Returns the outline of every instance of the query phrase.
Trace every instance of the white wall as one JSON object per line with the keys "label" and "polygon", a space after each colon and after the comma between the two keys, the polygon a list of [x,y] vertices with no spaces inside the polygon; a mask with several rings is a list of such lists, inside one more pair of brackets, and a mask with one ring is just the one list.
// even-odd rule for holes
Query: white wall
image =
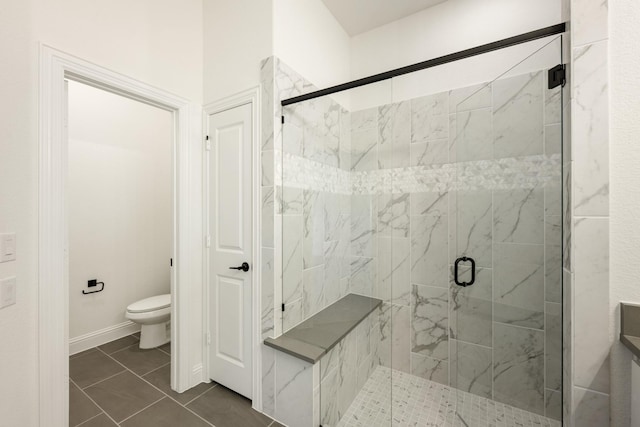
{"label": "white wall", "polygon": [[[173,116],[171,112],[82,84],[71,81],[69,85],[68,209],[69,236],[69,339],[102,330],[126,322],[125,309],[128,305],[143,298],[170,293],[170,259],[172,255],[172,170]],[[105,283],[105,291],[91,295],[83,295],[82,291],[93,291],[86,284],[92,278]]]}
{"label": "white wall", "polygon": [[260,62],[274,54],[320,88],[348,81],[350,77],[350,38],[321,0],[241,0],[232,2],[221,0],[204,0],[204,100],[208,103],[256,86],[260,83]]}
{"label": "white wall", "polygon": [[273,54],[273,42],[272,25],[273,19],[272,0],[203,0],[204,10],[203,14],[204,28],[204,96],[205,104],[227,97],[260,84],[260,62]]}
{"label": "white wall", "polygon": [[[0,4],[0,48],[4,58],[0,73],[0,92],[4,101],[0,107],[0,226],[0,232],[17,232],[17,262],[0,264],[0,277],[17,275],[17,304],[0,311],[0,342],[5,343],[0,352],[0,417],[4,426],[38,426],[37,271],[37,211],[38,148],[37,133],[38,41],[42,42],[200,103],[202,95],[202,5],[200,0],[140,0],[135,2],[120,0],[99,3],[76,0],[24,0],[15,2],[5,1]],[[193,173],[199,177],[199,165],[195,163]],[[201,327],[194,321],[193,328]]]}
{"label": "white wall", "polygon": [[[353,37],[351,43],[351,66],[352,78],[359,78],[405,66],[556,24],[561,22],[561,5],[559,0],[450,0],[417,13]],[[376,99],[384,100],[391,96],[395,102],[493,80],[551,41],[553,37],[542,40],[430,69],[393,79],[392,83],[382,84],[365,92],[355,93],[352,103],[353,111],[376,105]],[[555,65],[559,62],[560,54],[559,49],[555,47],[546,49],[526,64],[518,64],[517,73],[523,73]]]}
{"label": "white wall", "polygon": [[612,425],[617,426],[629,425],[630,401],[631,353],[618,342],[619,326],[619,302],[640,303],[640,265],[637,261],[640,257],[640,222],[637,217],[640,206],[640,125],[638,118],[640,114],[640,59],[637,54],[640,37],[637,26],[640,21],[640,3],[634,0],[620,0],[609,2],[610,69],[611,99],[611,117],[610,176],[611,182],[610,205],[610,240],[611,266],[610,288],[612,339],[614,343],[611,356],[611,403]]}
{"label": "white wall", "polygon": [[480,2],[476,0],[449,0],[417,13],[353,37],[352,42],[352,74],[354,78],[385,71],[509,37],[555,24],[560,23],[560,0],[485,0]]}
{"label": "white wall", "polygon": [[321,0],[273,0],[273,53],[302,76],[319,88],[323,88],[349,81],[351,76],[350,37],[327,8]]}

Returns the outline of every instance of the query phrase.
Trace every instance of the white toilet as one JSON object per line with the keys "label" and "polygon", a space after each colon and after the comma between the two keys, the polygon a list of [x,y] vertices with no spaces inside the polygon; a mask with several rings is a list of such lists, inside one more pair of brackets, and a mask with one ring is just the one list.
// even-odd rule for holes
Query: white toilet
{"label": "white toilet", "polygon": [[130,304],[127,308],[125,317],[130,320],[141,325],[140,343],[139,346],[142,349],[148,349],[160,346],[170,341],[170,329],[169,324],[171,309],[171,294],[165,294],[146,298]]}

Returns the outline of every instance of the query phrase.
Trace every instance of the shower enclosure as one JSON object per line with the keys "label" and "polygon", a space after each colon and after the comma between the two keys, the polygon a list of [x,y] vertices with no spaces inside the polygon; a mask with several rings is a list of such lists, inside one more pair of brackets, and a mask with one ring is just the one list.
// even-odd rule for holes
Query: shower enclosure
{"label": "shower enclosure", "polygon": [[[443,63],[323,96],[285,101],[281,109],[281,150],[275,150],[276,249],[281,282],[274,300],[282,304],[275,321],[284,333],[350,294],[363,295],[382,302],[319,361],[319,424],[323,426],[560,425],[562,410],[562,112],[561,69],[550,70],[562,63],[562,36],[556,34]],[[314,92],[316,88],[277,59],[274,81],[284,99]]]}

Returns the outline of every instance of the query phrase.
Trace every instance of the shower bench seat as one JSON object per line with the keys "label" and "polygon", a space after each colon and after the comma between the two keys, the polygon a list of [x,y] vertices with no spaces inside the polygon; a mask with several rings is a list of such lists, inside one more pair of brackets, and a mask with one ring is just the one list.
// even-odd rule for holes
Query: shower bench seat
{"label": "shower bench seat", "polygon": [[[316,427],[320,425],[334,425],[345,408],[349,406],[362,385],[363,381],[357,381],[358,362],[362,361],[363,365],[371,365],[370,359],[358,349],[357,336],[364,336],[368,337],[371,323],[370,318],[377,317],[376,309],[382,304],[382,300],[355,294],[348,294],[277,338],[268,338],[263,341],[265,345],[276,350],[274,358],[276,376],[275,380],[274,413],[270,414],[278,421],[291,427]],[[348,391],[341,389],[338,377],[351,385]],[[354,376],[350,381],[346,381],[346,376]],[[322,409],[320,400],[322,392]]]}
{"label": "shower bench seat", "polygon": [[264,340],[265,345],[286,353],[309,363],[315,363],[335,346],[373,311],[381,304],[383,300],[355,294],[348,294],[277,338],[268,338]]}

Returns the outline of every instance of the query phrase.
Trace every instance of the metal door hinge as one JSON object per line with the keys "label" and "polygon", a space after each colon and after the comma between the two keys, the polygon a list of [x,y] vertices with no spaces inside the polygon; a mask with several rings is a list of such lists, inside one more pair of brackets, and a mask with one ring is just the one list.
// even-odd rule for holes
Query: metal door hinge
{"label": "metal door hinge", "polygon": [[283,313],[285,310],[285,305],[283,302],[281,306]]}
{"label": "metal door hinge", "polygon": [[210,151],[211,149],[211,142],[208,135],[207,135],[205,139],[205,147],[206,151]]}
{"label": "metal door hinge", "polygon": [[212,236],[209,235],[205,236],[205,246],[208,248],[210,248],[211,242],[211,237]]}
{"label": "metal door hinge", "polygon": [[173,260],[171,257],[170,261],[170,265],[172,268],[173,264]]}
{"label": "metal door hinge", "polygon": [[285,122],[285,117],[283,116],[281,116],[281,123],[284,124]]}
{"label": "metal door hinge", "polygon": [[205,333],[205,341],[207,345],[210,345],[211,343],[211,337],[210,333],[206,332],[208,333]]}
{"label": "metal door hinge", "polygon": [[566,64],[560,64],[548,70],[548,89],[552,89],[560,86],[564,87],[566,83]]}

